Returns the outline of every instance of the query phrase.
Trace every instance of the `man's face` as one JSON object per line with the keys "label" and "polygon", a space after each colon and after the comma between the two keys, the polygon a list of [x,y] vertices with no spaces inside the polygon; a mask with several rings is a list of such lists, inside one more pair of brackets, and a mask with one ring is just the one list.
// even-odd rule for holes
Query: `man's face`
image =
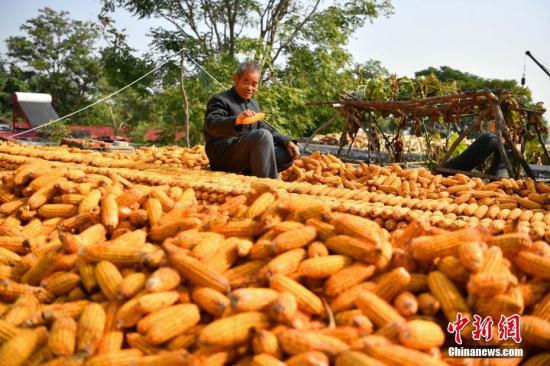
{"label": "man's face", "polygon": [[260,76],[258,72],[246,70],[239,78],[236,74],[233,75],[234,85],[235,89],[239,96],[245,100],[247,100],[253,97],[257,90],[259,83]]}

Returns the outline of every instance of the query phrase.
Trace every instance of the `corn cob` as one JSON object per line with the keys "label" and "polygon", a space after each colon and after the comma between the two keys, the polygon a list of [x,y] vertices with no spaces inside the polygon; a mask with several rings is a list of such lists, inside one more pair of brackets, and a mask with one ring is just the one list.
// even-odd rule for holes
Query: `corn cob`
{"label": "corn cob", "polygon": [[167,238],[175,235],[179,232],[185,230],[201,226],[201,222],[196,218],[191,217],[187,218],[185,217],[177,219],[169,220],[163,220],[163,223],[158,224],[151,227],[150,234],[151,239],[157,241],[161,241]]}
{"label": "corn cob", "polygon": [[154,198],[149,198],[147,201],[145,206],[147,211],[148,220],[151,227],[160,223],[163,215],[163,211],[161,202],[158,199]]}
{"label": "corn cob", "polygon": [[41,284],[45,289],[54,294],[59,296],[67,293],[71,291],[79,285],[80,281],[80,275],[70,272],[61,272],[56,272],[43,280]]}
{"label": "corn cob", "polygon": [[443,343],[445,339],[445,335],[440,327],[435,322],[420,320],[411,320],[402,327],[398,337],[401,344],[409,348],[420,350],[427,350],[433,347],[440,347]]}
{"label": "corn cob", "polygon": [[355,300],[357,306],[376,326],[381,327],[392,321],[404,321],[403,317],[389,304],[375,294],[364,290],[358,293]]}
{"label": "corn cob", "polygon": [[127,342],[130,347],[140,350],[144,355],[151,355],[160,353],[161,349],[148,343],[145,338],[145,337],[138,333],[128,333],[126,337]]}
{"label": "corn cob", "polygon": [[322,278],[330,276],[347,267],[353,263],[352,259],[346,256],[340,255],[331,255],[327,256],[307,259],[302,262],[301,263],[298,270],[301,274],[307,277],[316,278]]}
{"label": "corn cob", "polygon": [[73,354],[75,349],[77,328],[77,324],[74,319],[67,317],[56,318],[53,323],[48,340],[48,346],[55,355],[61,356],[65,356]]}
{"label": "corn cob", "polygon": [[38,333],[36,331],[28,330],[23,330],[0,346],[0,360],[2,360],[2,365],[9,366],[18,366],[23,364],[30,357],[37,346],[39,341]]}
{"label": "corn cob", "polygon": [[231,221],[224,225],[216,226],[212,227],[211,230],[226,236],[226,237],[233,236],[250,237],[254,237],[262,234],[267,230],[262,223],[250,220],[242,220],[240,221]]}
{"label": "corn cob", "polygon": [[140,272],[135,272],[137,273],[130,274],[123,278],[121,282],[119,283],[118,288],[116,294],[117,299],[130,298],[142,290],[145,286],[146,278],[145,274]]}
{"label": "corn cob", "polygon": [[550,258],[541,256],[536,254],[525,251],[519,251],[514,257],[514,263],[518,268],[527,273],[541,279],[550,280]]}
{"label": "corn cob", "polygon": [[265,288],[242,288],[231,292],[229,298],[233,312],[247,312],[260,310],[277,299],[278,293],[273,290]]}
{"label": "corn cob", "polygon": [[120,285],[123,280],[123,278],[118,269],[114,264],[108,261],[101,261],[96,265],[95,270],[95,276],[99,286],[102,292],[108,300],[115,300],[117,296],[117,292]]}
{"label": "corn cob", "polygon": [[273,240],[271,249],[274,254],[279,254],[289,250],[303,247],[307,245],[311,242],[315,240],[317,233],[315,228],[311,227],[307,227],[281,233]]}
{"label": "corn cob", "polygon": [[[184,332],[194,326],[199,322],[200,318],[199,310],[195,304],[179,304],[158,311],[144,318],[138,322],[138,330],[145,328],[144,332],[146,332],[145,338],[148,343],[155,345],[163,343]],[[147,326],[143,326],[143,324],[151,324]]]}
{"label": "corn cob", "polygon": [[85,352],[92,355],[95,351],[98,343],[103,335],[106,318],[105,310],[98,304],[94,303],[89,303],[84,309],[78,321],[77,340],[77,350]]}
{"label": "corn cob", "polygon": [[117,226],[119,221],[118,214],[118,205],[115,196],[111,194],[108,194],[101,198],[101,217],[102,223],[107,230],[114,230]]}
{"label": "corn cob", "polygon": [[478,241],[483,241],[487,234],[480,229],[467,228],[449,233],[441,234],[433,236],[426,236],[414,239],[411,244],[411,248],[414,258],[421,260],[430,260],[437,257],[441,257],[449,255],[456,255],[459,247],[463,242]]}
{"label": "corn cob", "polygon": [[226,277],[219,273],[216,273],[196,259],[189,256],[174,252],[169,254],[169,260],[181,274],[195,285],[200,286],[210,287],[226,294],[230,288],[229,282]]}
{"label": "corn cob", "polygon": [[418,302],[415,296],[409,292],[405,291],[400,294],[394,299],[394,306],[397,311],[404,317],[409,317],[416,314],[418,310]]}
{"label": "corn cob", "polygon": [[261,353],[254,356],[251,362],[251,366],[282,366],[287,365],[272,355],[265,353]]}
{"label": "corn cob", "polygon": [[334,297],[357,284],[362,282],[369,278],[375,271],[375,266],[357,263],[341,270],[329,277],[325,284],[325,291],[328,296]]}
{"label": "corn cob", "polygon": [[248,209],[245,214],[245,218],[253,219],[263,214],[267,208],[275,202],[275,196],[270,192],[265,192],[260,195]]}
{"label": "corn cob", "polygon": [[285,361],[288,366],[329,366],[329,360],[327,356],[323,353],[318,351],[309,351],[311,352],[306,352],[295,355],[289,358]]}
{"label": "corn cob", "polygon": [[96,355],[88,359],[86,365],[93,366],[121,366],[133,364],[137,363],[141,357],[142,352],[136,349],[131,348],[117,351],[105,354]]}
{"label": "corn cob", "polygon": [[394,365],[413,366],[427,365],[432,366],[444,366],[446,363],[421,352],[406,348],[402,346],[387,344],[382,347],[376,341],[371,338],[373,336],[368,336],[363,342],[365,352],[370,356],[386,364]]}
{"label": "corn cob", "polygon": [[543,349],[550,349],[550,322],[535,316],[525,315],[521,317],[520,325],[521,323],[521,336],[527,344]]}
{"label": "corn cob", "polygon": [[194,303],[195,303],[203,310],[217,317],[222,316],[230,307],[230,299],[222,293],[211,288],[205,287],[194,288],[191,294],[191,297]]}
{"label": "corn cob", "polygon": [[384,275],[377,284],[374,290],[374,293],[381,298],[386,301],[392,301],[394,297],[404,290],[409,282],[411,277],[407,270],[402,267],[399,267]]}
{"label": "corn cob", "polygon": [[146,252],[142,248],[134,247],[111,245],[104,243],[91,245],[82,249],[79,254],[81,258],[87,261],[92,262],[108,261],[116,265],[118,264],[123,265],[141,264],[144,260],[146,256]]}
{"label": "corn cob", "polygon": [[295,296],[299,308],[308,313],[315,314],[323,314],[324,308],[321,300],[319,297],[299,283],[284,275],[278,274],[271,277],[271,287],[280,292],[288,292]]}
{"label": "corn cob", "polygon": [[205,326],[200,333],[200,341],[212,346],[223,346],[228,347],[240,344],[246,341],[249,337],[249,332],[252,328],[259,329],[265,329],[269,324],[269,320],[264,314],[256,312],[245,312],[223,318],[215,321]]}
{"label": "corn cob", "polygon": [[434,296],[439,302],[446,316],[449,321],[454,321],[457,312],[467,313],[471,313],[470,309],[458,290],[450,280],[443,274],[437,271],[432,271],[428,276],[428,283],[430,290]]}
{"label": "corn cob", "polygon": [[162,309],[170,306],[177,302],[179,298],[179,294],[175,291],[169,291],[165,292],[160,292],[141,295],[138,302],[138,308],[140,312],[147,313],[153,313]]}
{"label": "corn cob", "polygon": [[287,329],[278,334],[279,341],[284,352],[291,355],[294,355],[311,351],[319,351],[331,355],[335,355],[347,350],[350,347],[337,338],[311,331],[302,331],[294,329]]}

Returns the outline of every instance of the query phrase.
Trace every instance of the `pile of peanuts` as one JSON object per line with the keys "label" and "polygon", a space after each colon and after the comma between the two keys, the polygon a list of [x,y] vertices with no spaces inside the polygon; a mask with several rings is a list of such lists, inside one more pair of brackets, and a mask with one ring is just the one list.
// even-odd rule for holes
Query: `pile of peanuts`
{"label": "pile of peanuts", "polygon": [[[408,365],[545,365],[550,363],[550,245],[545,240],[535,240],[516,222],[509,222],[497,236],[487,226],[470,224],[451,231],[431,225],[427,217],[408,212],[400,227],[382,227],[373,219],[379,206],[346,198],[357,190],[333,189],[318,197],[285,189],[289,183],[242,177],[247,188],[230,188],[234,177],[215,174],[211,181],[189,182],[208,175],[198,172],[190,180],[120,169],[51,162],[17,157],[2,160],[0,195],[0,365],[251,365],[260,366],[283,365]],[[455,336],[445,330],[460,312],[470,323],[461,333],[465,344],[522,347],[525,357],[494,359],[452,358],[446,353]],[[521,344],[496,338],[498,317],[521,314]],[[474,314],[495,319],[493,340],[483,342],[472,339]]]}

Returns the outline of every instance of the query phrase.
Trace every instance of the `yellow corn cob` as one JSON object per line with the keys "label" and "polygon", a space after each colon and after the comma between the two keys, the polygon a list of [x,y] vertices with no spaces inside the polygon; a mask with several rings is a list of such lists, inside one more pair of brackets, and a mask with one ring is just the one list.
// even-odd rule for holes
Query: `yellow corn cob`
{"label": "yellow corn cob", "polygon": [[416,298],[411,292],[404,291],[397,296],[394,300],[394,307],[401,315],[405,317],[409,317],[417,313],[418,309],[418,303]]}
{"label": "yellow corn cob", "polygon": [[97,355],[90,358],[86,361],[86,366],[117,366],[132,365],[138,362],[141,357],[142,353],[140,350],[135,349],[126,349],[104,354]]}
{"label": "yellow corn cob", "polygon": [[468,290],[470,293],[480,297],[492,297],[505,292],[511,284],[509,274],[503,271],[496,272],[481,272],[471,276],[468,285]]}
{"label": "yellow corn cob", "polygon": [[293,319],[297,312],[298,306],[296,298],[291,293],[287,292],[279,292],[276,300],[272,302],[269,308],[269,312],[270,316],[279,322],[289,322]]}
{"label": "yellow corn cob", "polygon": [[282,332],[278,336],[281,347],[287,354],[294,355],[310,351],[319,351],[331,355],[335,355],[347,350],[349,349],[348,345],[337,338],[312,331],[304,331],[293,329],[287,329]]}
{"label": "yellow corn cob", "polygon": [[335,235],[335,230],[334,226],[328,223],[326,223],[318,219],[312,218],[307,220],[306,221],[306,225],[309,226],[313,227],[317,230],[318,236],[321,240],[325,240],[334,235]]}
{"label": "yellow corn cob", "polygon": [[56,272],[46,278],[42,282],[42,287],[54,294],[59,296],[66,294],[76,288],[80,282],[80,277],[78,274],[70,272]]}
{"label": "yellow corn cob", "polygon": [[254,201],[245,214],[245,218],[252,219],[262,215],[269,206],[275,202],[275,196],[270,192],[264,192]]}
{"label": "yellow corn cob", "polygon": [[2,204],[1,206],[0,204],[0,212],[6,215],[11,215],[27,203],[27,199],[25,198],[19,198],[21,199],[16,199]]}
{"label": "yellow corn cob", "polygon": [[132,348],[139,349],[143,354],[148,355],[160,353],[161,349],[150,344],[146,341],[145,337],[138,333],[128,333],[126,336],[127,344]]}
{"label": "yellow corn cob", "polygon": [[96,210],[99,208],[99,204],[101,199],[101,192],[97,189],[92,189],[91,191],[87,193],[83,199],[79,204],[78,211],[80,213],[86,213],[91,211]]}
{"label": "yellow corn cob", "polygon": [[202,224],[199,219],[191,217],[186,217],[177,219],[169,220],[165,220],[161,223],[151,227],[150,234],[151,239],[157,241],[161,241],[169,237],[176,235],[178,232],[189,229],[198,227]]}
{"label": "yellow corn cob", "polygon": [[94,265],[86,261],[80,256],[77,261],[77,265],[81,280],[84,287],[88,293],[91,293],[93,289],[97,286],[97,281],[95,277],[95,269]]}
{"label": "yellow corn cob", "polygon": [[95,270],[95,276],[101,290],[107,299],[112,300],[116,299],[117,292],[121,282],[122,282],[123,278],[118,269],[114,264],[108,261],[101,261],[96,265]]}
{"label": "yellow corn cob", "polygon": [[84,310],[90,303],[89,301],[85,300],[66,302],[62,304],[58,304],[44,305],[42,308],[43,317],[47,320],[56,318],[64,316],[68,316],[73,318],[77,318],[81,315]]}
{"label": "yellow corn cob", "polygon": [[0,247],[8,250],[15,253],[20,254],[24,254],[27,250],[25,243],[24,245],[25,238],[23,237],[1,236],[0,237]]}
{"label": "yellow corn cob", "polygon": [[56,187],[55,189],[56,184],[66,181],[66,178],[54,178],[51,182],[39,189],[30,196],[27,201],[27,204],[31,209],[36,210],[50,200],[54,196],[56,192]]}
{"label": "yellow corn cob", "polygon": [[24,322],[35,312],[39,310],[40,304],[38,300],[35,295],[31,293],[27,293],[19,297],[15,303],[13,304],[8,313],[4,316],[4,320],[8,323],[15,326],[19,326]]}
{"label": "yellow corn cob", "polygon": [[230,302],[229,298],[220,292],[208,287],[199,287],[194,289],[191,293],[191,298],[200,308],[209,313],[217,317],[222,316],[230,307]]}
{"label": "yellow corn cob", "polygon": [[70,193],[72,194],[64,194],[60,196],[60,203],[75,205],[79,205],[81,203],[85,196],[84,196],[80,194]]}
{"label": "yellow corn cob", "polygon": [[193,248],[191,252],[194,257],[204,262],[206,261],[214,255],[215,255],[219,248],[224,237],[220,234],[219,236],[207,238],[199,243],[195,246]]}
{"label": "yellow corn cob", "polygon": [[519,251],[513,258],[514,263],[518,268],[527,273],[538,278],[549,280],[550,278],[550,258],[541,256],[537,254],[526,251]]}
{"label": "yellow corn cob", "polygon": [[260,276],[272,276],[279,273],[282,274],[289,274],[296,271],[302,261],[306,256],[306,251],[301,248],[297,248],[285,252],[277,256],[270,261],[259,273]]}
{"label": "yellow corn cob", "polygon": [[378,296],[384,300],[390,302],[396,296],[405,289],[411,278],[409,273],[404,267],[399,267],[384,275],[377,284],[373,292]]}
{"label": "yellow corn cob", "polygon": [[21,233],[26,237],[31,237],[37,235],[41,232],[42,223],[41,220],[37,219],[32,219],[30,222],[21,229]]}
{"label": "yellow corn cob", "polygon": [[252,341],[251,343],[253,352],[257,354],[268,354],[273,356],[280,357],[281,353],[277,337],[273,332],[266,330],[259,330],[257,331],[253,331]]}
{"label": "yellow corn cob", "polygon": [[243,343],[249,338],[250,329],[263,329],[269,326],[269,321],[266,315],[258,312],[245,312],[219,319],[205,326],[200,333],[200,341],[207,345],[225,347],[229,347]]}
{"label": "yellow corn cob", "polygon": [[251,366],[285,366],[286,364],[274,356],[266,353],[262,353],[254,356],[251,363]]}
{"label": "yellow corn cob", "polygon": [[329,253],[328,249],[322,242],[318,241],[317,241],[310,244],[307,249],[307,255],[309,258],[313,258],[325,256],[329,255]]}
{"label": "yellow corn cob", "polygon": [[354,309],[352,310],[343,311],[335,314],[335,321],[337,325],[342,326],[348,326],[357,327],[361,332],[361,334],[366,335],[371,334],[373,330],[373,325],[371,321],[364,315],[360,309]]}
{"label": "yellow corn cob", "polygon": [[296,298],[299,308],[308,313],[321,315],[324,311],[323,303],[319,297],[299,283],[284,275],[276,274],[271,279],[271,287],[280,292],[289,292]]}
{"label": "yellow corn cob", "polygon": [[144,248],[113,245],[105,243],[101,243],[99,244],[91,245],[82,249],[79,253],[81,257],[87,261],[94,262],[108,261],[114,264],[127,265],[140,264],[144,261],[146,252],[145,254]]}
{"label": "yellow corn cob", "polygon": [[197,286],[201,286],[210,287],[226,294],[229,291],[230,287],[228,279],[221,274],[215,272],[196,259],[189,256],[178,253],[169,253],[169,260],[178,271],[193,284]]}
{"label": "yellow corn cob", "polygon": [[172,351],[176,350],[185,349],[189,349],[192,345],[196,343],[197,335],[192,330],[196,328],[192,328],[191,330],[181,335],[177,336],[167,343],[167,349]]}
{"label": "yellow corn cob", "polygon": [[26,284],[33,285],[38,285],[41,280],[53,272],[56,268],[56,264],[58,253],[53,251],[48,253],[41,258],[35,266],[30,268],[22,277],[21,282]]}
{"label": "yellow corn cob", "polygon": [[520,321],[521,327],[521,335],[525,343],[543,349],[550,349],[550,322],[535,316],[525,315],[522,316]]}
{"label": "yellow corn cob", "polygon": [[516,314],[522,314],[525,306],[522,293],[519,287],[513,287],[505,293],[489,298],[480,298],[476,301],[475,308],[477,312],[485,316],[490,316],[496,319],[502,315],[509,316]]}
{"label": "yellow corn cob", "polygon": [[147,313],[151,313],[155,312],[172,305],[179,299],[179,294],[175,291],[169,291],[165,292],[161,292],[141,295],[138,303],[138,308],[140,312]]}
{"label": "yellow corn cob", "polygon": [[[539,317],[547,321],[550,321],[550,293],[549,293],[537,304],[534,310],[532,315]],[[546,289],[542,290],[545,291]]]}
{"label": "yellow corn cob", "polygon": [[318,351],[309,351],[311,352],[306,352],[295,355],[289,358],[285,361],[288,366],[329,366],[329,360],[327,356],[323,353]]}
{"label": "yellow corn cob", "polygon": [[369,336],[363,341],[363,343],[365,352],[370,356],[386,364],[391,365],[416,366],[444,366],[448,364],[424,353],[401,346],[397,345],[388,344],[381,346]]}
{"label": "yellow corn cob", "polygon": [[451,255],[456,255],[459,247],[463,242],[478,241],[483,241],[487,234],[480,229],[465,228],[460,230],[432,236],[424,236],[413,240],[411,244],[411,248],[414,258],[421,260],[430,260],[437,257],[441,257]]}
{"label": "yellow corn cob", "polygon": [[175,288],[179,285],[181,281],[181,277],[175,270],[168,267],[164,267],[157,270],[148,278],[146,282],[145,287],[149,292],[156,292],[167,291],[171,290]]}
{"label": "yellow corn cob", "polygon": [[129,275],[123,278],[119,285],[117,290],[116,297],[119,299],[129,298],[132,297],[143,289],[145,285],[146,278],[145,274],[140,272],[129,274]]}
{"label": "yellow corn cob", "polygon": [[238,221],[231,221],[226,224],[212,227],[210,230],[224,235],[227,237],[231,236],[250,237],[254,237],[263,234],[267,229],[263,224],[255,221],[249,220],[242,220]]}
{"label": "yellow corn cob", "polygon": [[111,194],[106,194],[101,200],[101,215],[102,223],[107,230],[114,230],[118,225],[119,220],[118,215],[118,205],[115,196]]}
{"label": "yellow corn cob", "polygon": [[280,234],[273,240],[272,245],[272,253],[279,254],[289,250],[298,248],[303,247],[307,245],[314,240],[317,234],[315,228],[311,227],[307,227],[299,229],[287,231]]}
{"label": "yellow corn cob", "polygon": [[376,326],[381,327],[392,321],[402,321],[404,320],[398,312],[389,304],[375,294],[368,291],[360,291],[356,297],[355,302],[357,306]]}
{"label": "yellow corn cob", "polygon": [[301,262],[298,270],[303,276],[314,278],[322,278],[330,276],[347,267],[353,263],[352,259],[343,255],[331,255],[327,256],[307,259]]}
{"label": "yellow corn cob", "polygon": [[124,333],[119,331],[110,331],[105,334],[99,343],[97,353],[100,354],[105,354],[121,350],[124,337]]}
{"label": "yellow corn cob", "polygon": [[149,198],[146,202],[145,209],[146,207],[149,222],[150,226],[158,225],[161,221],[161,219],[163,215],[163,211],[161,202],[158,199],[154,198]]}
{"label": "yellow corn cob", "polygon": [[5,342],[15,337],[20,331],[21,330],[12,325],[8,323],[4,320],[0,318],[0,340],[1,342]]}
{"label": "yellow corn cob", "polygon": [[428,276],[428,283],[430,290],[434,296],[439,301],[448,321],[454,321],[456,317],[456,312],[471,313],[471,312],[469,307],[460,293],[453,283],[442,273],[437,271],[432,271]]}
{"label": "yellow corn cob", "polygon": [[89,303],[84,309],[78,321],[77,340],[77,350],[85,352],[92,355],[95,351],[98,343],[103,336],[106,318],[106,314],[102,306],[96,303]]}
{"label": "yellow corn cob", "polygon": [[330,217],[332,224],[340,234],[347,235],[359,238],[368,242],[377,242],[380,237],[380,227],[373,221],[360,217],[347,214],[333,212]]}
{"label": "yellow corn cob", "polygon": [[337,235],[329,238],[325,243],[329,250],[335,253],[348,256],[356,260],[374,264],[380,251],[378,243],[364,241],[345,235]]}
{"label": "yellow corn cob", "polygon": [[164,191],[159,189],[154,189],[150,194],[151,198],[156,198],[161,204],[164,211],[167,212],[174,208],[175,204],[175,203]]}
{"label": "yellow corn cob", "polygon": [[335,362],[335,366],[381,366],[385,365],[385,364],[361,352],[355,351],[346,351],[337,356]]}
{"label": "yellow corn cob", "polygon": [[45,204],[40,207],[37,212],[39,216],[46,219],[51,218],[60,217],[67,218],[76,215],[78,211],[77,206],[70,204],[64,204],[61,203],[57,204]]}
{"label": "yellow corn cob", "polygon": [[439,312],[440,308],[440,303],[432,294],[427,292],[428,293],[423,293],[419,295],[417,299],[418,301],[418,307],[421,313],[428,316],[433,316]]}
{"label": "yellow corn cob", "polygon": [[480,244],[472,241],[473,242],[465,242],[460,245],[458,249],[458,254],[461,262],[464,266],[470,270],[475,272],[479,271],[482,267],[483,263],[483,253]]}
{"label": "yellow corn cob", "polygon": [[[155,345],[163,343],[184,332],[194,326],[199,322],[200,318],[199,310],[197,306],[192,304],[179,304],[159,311],[152,314],[149,317],[153,319],[154,321],[147,330],[145,338],[148,343]],[[149,318],[145,317],[142,321]]]}
{"label": "yellow corn cob", "polygon": [[277,299],[278,293],[272,289],[262,288],[244,288],[233,291],[229,296],[231,306],[234,312],[243,312],[260,310]]}
{"label": "yellow corn cob", "polygon": [[407,347],[419,350],[428,350],[433,347],[441,347],[445,339],[445,334],[438,324],[430,321],[420,320],[410,320],[401,329],[399,333],[399,340],[401,344]]}
{"label": "yellow corn cob", "polygon": [[160,365],[167,366],[178,366],[186,364],[188,357],[188,353],[183,349],[181,350],[177,350],[170,352],[165,352],[160,354],[154,355],[149,355],[140,357],[133,365],[138,366],[156,366]]}
{"label": "yellow corn cob", "polygon": [[48,340],[48,346],[55,355],[61,356],[65,356],[73,354],[75,349],[76,340],[77,324],[74,319],[67,317],[61,317],[54,320]]}
{"label": "yellow corn cob", "polygon": [[0,346],[0,358],[3,366],[18,366],[23,364],[30,357],[37,346],[39,339],[37,331],[23,330],[12,338],[8,340]]}
{"label": "yellow corn cob", "polygon": [[325,286],[326,294],[332,297],[338,295],[357,284],[362,282],[369,278],[375,271],[375,266],[357,263],[341,270],[334,274],[326,281]]}
{"label": "yellow corn cob", "polygon": [[258,271],[265,266],[265,262],[261,261],[249,261],[234,267],[222,273],[228,280],[232,288],[236,288],[245,286],[250,283],[257,281],[259,275]]}

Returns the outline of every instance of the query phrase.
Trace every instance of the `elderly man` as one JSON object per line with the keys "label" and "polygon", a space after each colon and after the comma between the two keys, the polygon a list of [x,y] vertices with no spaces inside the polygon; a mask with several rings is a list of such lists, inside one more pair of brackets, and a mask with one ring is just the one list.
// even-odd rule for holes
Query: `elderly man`
{"label": "elderly man", "polygon": [[254,62],[243,62],[238,67],[233,76],[234,86],[229,89],[212,97],[208,102],[205,117],[204,134],[206,142],[205,150],[210,162],[211,169],[229,172],[245,174],[261,177],[278,178],[278,172],[288,168],[300,155],[299,149],[295,144],[264,121],[260,121],[249,124],[245,123],[245,119],[261,111],[258,103],[252,98],[258,89],[260,76],[260,70]]}

